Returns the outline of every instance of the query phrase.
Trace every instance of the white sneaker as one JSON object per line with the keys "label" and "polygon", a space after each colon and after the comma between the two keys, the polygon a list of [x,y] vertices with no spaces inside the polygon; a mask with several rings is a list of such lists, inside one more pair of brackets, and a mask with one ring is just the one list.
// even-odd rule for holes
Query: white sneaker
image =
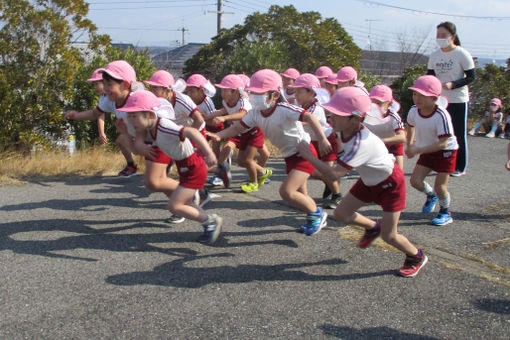
{"label": "white sneaker", "polygon": [[469,129],[468,135],[473,136],[475,135],[475,131],[476,130],[472,129],[470,131]]}
{"label": "white sneaker", "polygon": [[173,214],[166,220],[168,223],[179,224],[177,223],[182,223],[185,219],[186,218]]}
{"label": "white sneaker", "polygon": [[208,182],[210,184],[214,186],[221,186],[223,185],[223,181],[217,176],[216,175],[212,177]]}
{"label": "white sneaker", "polygon": [[491,132],[488,133],[484,136],[487,138],[493,138],[495,137],[495,133],[491,131]]}

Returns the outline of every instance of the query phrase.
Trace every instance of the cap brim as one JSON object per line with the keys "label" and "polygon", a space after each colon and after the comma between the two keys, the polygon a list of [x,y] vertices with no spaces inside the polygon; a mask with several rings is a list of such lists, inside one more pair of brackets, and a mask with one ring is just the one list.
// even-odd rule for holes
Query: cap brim
{"label": "cap brim", "polygon": [[333,114],[341,116],[352,116],[353,114],[349,112],[346,112],[339,110],[338,109],[327,104],[322,105],[322,107],[326,110],[332,113]]}
{"label": "cap brim", "polygon": [[432,94],[421,89],[414,87],[409,87],[410,90],[415,91],[425,96],[430,97],[438,97],[441,95],[438,95]]}
{"label": "cap brim", "polygon": [[215,86],[221,89],[232,89],[234,90],[238,88],[232,88],[234,87],[219,84],[215,84]]}
{"label": "cap brim", "polygon": [[122,77],[121,77],[118,75],[108,70],[102,70],[98,72],[102,73],[106,73],[113,78],[117,80],[119,80],[123,81]]}
{"label": "cap brim", "polygon": [[246,91],[257,93],[261,93],[259,94],[265,93],[272,90],[268,89],[267,89],[256,87],[249,87],[245,89],[247,90]]}
{"label": "cap brim", "polygon": [[144,83],[151,86],[163,87],[168,89],[168,87],[159,83],[158,83],[151,81],[143,81],[143,83]]}
{"label": "cap brim", "polygon": [[86,82],[90,83],[98,81],[102,81],[104,79],[100,78],[90,78],[86,80]]}

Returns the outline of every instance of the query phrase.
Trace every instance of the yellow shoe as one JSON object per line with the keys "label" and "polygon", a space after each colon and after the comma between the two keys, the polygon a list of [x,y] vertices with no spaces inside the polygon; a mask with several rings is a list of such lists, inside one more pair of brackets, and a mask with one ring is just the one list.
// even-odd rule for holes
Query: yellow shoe
{"label": "yellow shoe", "polygon": [[251,192],[255,192],[259,190],[258,189],[259,185],[257,183],[253,183],[249,182],[249,183],[242,185],[241,188],[242,191],[247,193]]}
{"label": "yellow shoe", "polygon": [[259,187],[265,184],[266,180],[270,177],[272,176],[272,170],[268,168],[266,168],[266,170],[265,174],[259,176],[258,181],[258,185]]}

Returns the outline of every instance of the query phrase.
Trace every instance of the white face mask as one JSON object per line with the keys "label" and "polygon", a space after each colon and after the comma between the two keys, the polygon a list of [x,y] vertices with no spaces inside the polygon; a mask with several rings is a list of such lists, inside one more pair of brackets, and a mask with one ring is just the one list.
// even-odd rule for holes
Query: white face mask
{"label": "white face mask", "polygon": [[267,103],[267,95],[265,94],[251,94],[250,93],[249,98],[250,103],[254,109],[261,110],[266,110],[270,108],[273,102]]}
{"label": "white face mask", "polygon": [[441,48],[446,48],[450,46],[450,38],[437,38],[436,41],[437,45]]}
{"label": "white face mask", "polygon": [[491,104],[490,107],[490,108],[495,111],[500,107],[497,105]]}

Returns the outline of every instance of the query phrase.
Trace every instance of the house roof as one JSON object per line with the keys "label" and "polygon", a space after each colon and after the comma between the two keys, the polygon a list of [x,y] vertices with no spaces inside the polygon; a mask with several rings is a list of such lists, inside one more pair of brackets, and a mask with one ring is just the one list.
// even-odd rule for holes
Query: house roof
{"label": "house roof", "polygon": [[428,56],[418,53],[383,51],[368,51],[364,50],[362,53],[362,58],[360,61],[360,66],[362,70],[366,71],[378,76],[392,76],[401,75],[407,67],[417,65],[426,65],[428,61]]}
{"label": "house roof", "polygon": [[160,54],[153,57],[153,62],[156,66],[160,68],[173,69],[184,69],[186,61],[194,56],[204,44],[202,43],[189,43],[185,45],[171,50],[165,53]]}

